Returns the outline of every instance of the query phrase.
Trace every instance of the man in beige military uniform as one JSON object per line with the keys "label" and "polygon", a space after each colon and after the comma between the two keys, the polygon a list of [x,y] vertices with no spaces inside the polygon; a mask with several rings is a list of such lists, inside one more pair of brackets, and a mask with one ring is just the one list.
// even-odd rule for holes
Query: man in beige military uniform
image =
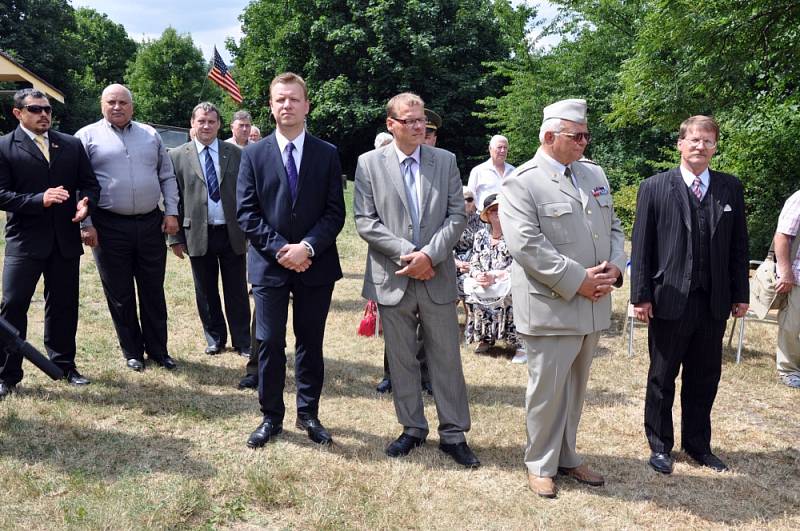
{"label": "man in beige military uniform", "polygon": [[559,472],[591,486],[603,486],[604,478],[589,468],[576,453],[576,436],[592,359],[601,331],[609,327],[611,310],[610,291],[622,283],[622,270],[626,262],[623,246],[624,236],[613,208],[609,184],[602,168],[582,156],[590,138],[586,121],[586,104],[584,100],[571,99],[557,102],[545,108],[540,134],[541,145],[534,157],[505,179],[501,187],[500,217],[508,247],[514,259],[512,267],[512,289],[515,325],[527,349],[529,378],[526,396],[526,417],[528,440],[525,456],[530,488],[540,496],[551,498],[557,494],[553,477]]}

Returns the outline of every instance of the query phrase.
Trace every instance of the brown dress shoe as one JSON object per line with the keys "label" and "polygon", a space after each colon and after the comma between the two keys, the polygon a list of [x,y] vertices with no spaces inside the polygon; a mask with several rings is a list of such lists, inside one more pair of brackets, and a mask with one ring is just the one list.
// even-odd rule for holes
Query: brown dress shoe
{"label": "brown dress shoe", "polygon": [[603,476],[593,471],[585,463],[578,466],[579,467],[569,468],[559,467],[558,469],[559,473],[569,476],[581,483],[593,486],[603,486],[605,482]]}
{"label": "brown dress shoe", "polygon": [[529,488],[540,497],[549,498],[556,498],[556,487],[553,478],[547,477],[537,476],[528,472],[528,480]]}

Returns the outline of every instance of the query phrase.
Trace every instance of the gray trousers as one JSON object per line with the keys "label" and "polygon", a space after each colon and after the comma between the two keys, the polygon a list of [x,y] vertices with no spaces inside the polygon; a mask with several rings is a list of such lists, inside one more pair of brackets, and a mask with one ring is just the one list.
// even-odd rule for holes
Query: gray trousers
{"label": "gray trousers", "polygon": [[458,325],[455,301],[445,304],[436,304],[430,298],[423,282],[410,279],[404,296],[396,306],[379,306],[384,330],[384,336],[393,389],[393,398],[398,420],[404,427],[404,433],[424,439],[430,431],[425,417],[421,389],[420,365],[417,359],[417,324],[422,323],[422,338],[427,358],[431,386],[439,420],[438,432],[441,443],[452,444],[466,441],[463,433],[470,429],[470,418],[467,393],[460,357],[460,333]]}
{"label": "gray trousers", "polygon": [[600,336],[600,331],[583,336],[538,336],[520,335],[527,350],[529,376],[526,397],[526,412],[527,444],[524,460],[530,473],[541,477],[555,477],[558,467],[572,468],[579,466],[583,461],[576,451],[576,435],[584,401],[586,388],[594,352]]}

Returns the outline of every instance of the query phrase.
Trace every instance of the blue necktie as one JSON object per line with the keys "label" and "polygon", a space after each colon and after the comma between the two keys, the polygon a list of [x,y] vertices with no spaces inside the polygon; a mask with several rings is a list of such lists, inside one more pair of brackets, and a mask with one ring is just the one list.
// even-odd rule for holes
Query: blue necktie
{"label": "blue necktie", "polygon": [[286,168],[287,175],[291,193],[292,201],[296,200],[297,191],[298,175],[293,155],[294,146],[291,142],[286,145],[285,151],[287,155]]}
{"label": "blue necktie", "polygon": [[220,194],[217,176],[214,164],[210,152],[210,148],[206,147],[204,150],[205,154],[205,158],[206,180],[210,198],[215,203],[220,201]]}
{"label": "blue necktie", "polygon": [[412,222],[412,228],[413,232],[412,241],[416,246],[419,242],[420,223],[419,216],[419,206],[415,178],[413,170],[414,159],[408,156],[403,162],[402,166],[407,200],[409,205],[409,209]]}

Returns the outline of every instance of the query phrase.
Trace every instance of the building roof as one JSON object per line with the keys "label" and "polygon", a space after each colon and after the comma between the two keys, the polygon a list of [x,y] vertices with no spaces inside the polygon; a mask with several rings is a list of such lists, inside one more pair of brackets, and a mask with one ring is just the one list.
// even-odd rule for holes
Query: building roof
{"label": "building roof", "polygon": [[0,50],[0,82],[27,82],[31,84],[33,88],[45,93],[48,97],[64,103],[64,94],[41,78],[23,66],[6,53]]}

